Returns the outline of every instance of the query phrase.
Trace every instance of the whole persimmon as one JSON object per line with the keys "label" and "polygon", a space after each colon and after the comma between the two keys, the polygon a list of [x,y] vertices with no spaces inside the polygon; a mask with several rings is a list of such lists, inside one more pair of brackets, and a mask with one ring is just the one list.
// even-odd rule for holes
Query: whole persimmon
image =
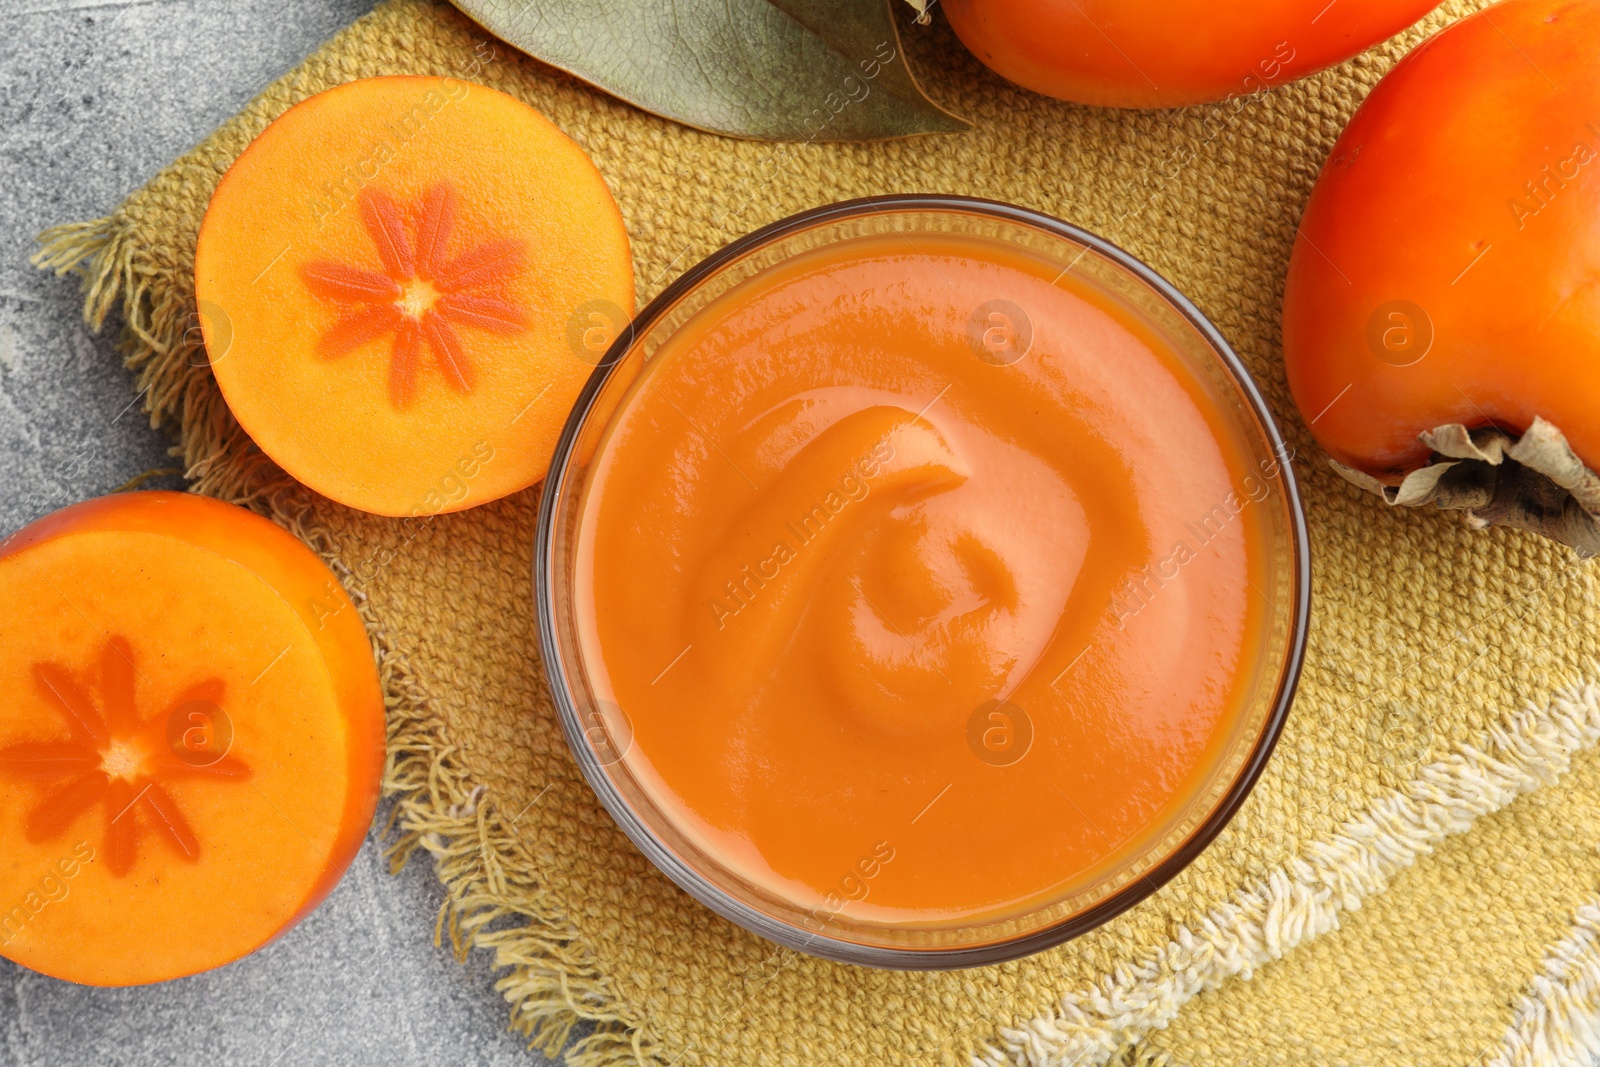
{"label": "whole persimmon", "polygon": [[1008,80],[1046,95],[1096,106],[1152,108],[1192,105],[1253,93],[1301,77],[1348,58],[1411,25],[1437,5],[1438,0],[1243,0],[1227,3],[1210,0],[945,0],[944,9],[958,36],[981,61]]}
{"label": "whole persimmon", "polygon": [[1600,0],[1508,0],[1452,25],[1413,51],[1375,88],[1340,138],[1310,197],[1289,266],[1283,317],[1283,342],[1290,388],[1315,437],[1352,479],[1399,503],[1464,508],[1477,520],[1535,528],[1591,554],[1600,548],[1593,517],[1600,509],[1600,350],[1600,18]]}

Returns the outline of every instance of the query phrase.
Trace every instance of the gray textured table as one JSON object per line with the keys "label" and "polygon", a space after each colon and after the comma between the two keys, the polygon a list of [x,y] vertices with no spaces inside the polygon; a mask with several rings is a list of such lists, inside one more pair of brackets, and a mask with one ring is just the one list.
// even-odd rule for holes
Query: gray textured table
{"label": "gray textured table", "polygon": [[[64,504],[104,493],[143,471],[170,464],[164,439],[142,419],[130,375],[120,367],[109,336],[93,337],[81,325],[77,285],[30,269],[33,235],[45,225],[100,216],[368,6],[372,0],[128,0],[0,0],[0,486],[0,536]],[[371,838],[348,876],[318,912],[265,952],[211,974],[139,990],[94,990],[45,979],[0,959],[0,1063],[21,1065],[100,1064],[544,1064],[506,1029],[507,1011],[484,959],[463,968],[432,943],[433,917],[443,894],[425,860],[392,879]]]}

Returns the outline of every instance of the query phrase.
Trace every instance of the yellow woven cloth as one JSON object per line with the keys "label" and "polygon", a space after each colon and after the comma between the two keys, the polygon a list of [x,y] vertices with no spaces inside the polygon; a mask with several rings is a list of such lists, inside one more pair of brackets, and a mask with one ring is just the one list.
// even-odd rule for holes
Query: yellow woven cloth
{"label": "yellow woven cloth", "polygon": [[[711,137],[653,118],[496,45],[448,7],[392,0],[334,39],[105,219],[53,230],[40,262],[86,272],[90,321],[122,308],[130,357],[149,393],[153,421],[176,428],[195,488],[259,507],[307,539],[343,574],[371,626],[390,699],[392,788],[400,793],[400,852],[430,852],[451,895],[442,920],[458,944],[494,950],[514,1023],[547,1048],[569,1041],[573,1064],[899,1064],[1168,1062],[1190,1064],[1531,1062],[1581,1038],[1584,1012],[1600,1011],[1600,859],[1591,827],[1600,804],[1600,687],[1595,687],[1600,574],[1565,550],[1522,533],[1468,531],[1447,515],[1385,508],[1330,473],[1288,401],[1277,344],[1280,287],[1298,216],[1322,161],[1357,102],[1404,50],[1472,4],[1454,3],[1399,39],[1320,77],[1231,104],[1155,114],[1074,108],[1011,88],[977,65],[942,25],[905,27],[909,53],[933,95],[978,124],[969,134],[869,145],[770,145]],[[1102,929],[1028,961],[945,975],[881,973],[813,960],[759,941],[693,903],[643,860],[599,807],[566,751],[540,676],[530,584],[535,494],[417,524],[355,514],[288,483],[234,425],[195,346],[191,260],[198,226],[217,177],[274,116],[308,95],[356,77],[401,73],[454,74],[505,90],[541,110],[590,152],[617,196],[632,234],[642,300],[723,243],[784,215],[845,197],[907,190],[982,195],[1038,208],[1106,235],[1165,274],[1212,318],[1254,372],[1299,453],[1314,547],[1316,600],[1309,658],[1295,709],[1270,767],[1230,829],[1167,889]]]}

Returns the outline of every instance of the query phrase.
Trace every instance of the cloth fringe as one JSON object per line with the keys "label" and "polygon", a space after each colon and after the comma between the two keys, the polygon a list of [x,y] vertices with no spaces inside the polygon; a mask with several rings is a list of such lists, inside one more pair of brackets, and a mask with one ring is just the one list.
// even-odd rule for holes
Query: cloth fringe
{"label": "cloth fringe", "polygon": [[1535,977],[1517,1007],[1511,1024],[1496,1054],[1485,1061],[1485,1067],[1587,1067],[1600,1057],[1600,900],[1580,906],[1575,912],[1572,930],[1548,952],[1542,974]]}
{"label": "cloth fringe", "polygon": [[1330,837],[1310,845],[1300,855],[1213,910],[1200,925],[1182,928],[1174,939],[1141,961],[1122,965],[1095,988],[1066,995],[1053,1015],[1033,1019],[1000,1031],[1001,1047],[988,1046],[972,1058],[973,1067],[1025,1064],[1029,1067],[1162,1067],[1165,1061],[1154,1050],[1147,1055],[1136,1047],[1145,1034],[1168,1025],[1188,1001],[1236,976],[1249,979],[1255,969],[1338,927],[1340,915],[1387,888],[1392,878],[1449,836],[1466,831],[1480,817],[1499,810],[1518,797],[1552,783],[1569,769],[1574,754],[1600,741],[1600,682],[1573,684],[1543,709],[1528,708],[1510,715],[1490,731],[1482,747],[1462,746],[1421,770],[1409,784],[1375,802]]}

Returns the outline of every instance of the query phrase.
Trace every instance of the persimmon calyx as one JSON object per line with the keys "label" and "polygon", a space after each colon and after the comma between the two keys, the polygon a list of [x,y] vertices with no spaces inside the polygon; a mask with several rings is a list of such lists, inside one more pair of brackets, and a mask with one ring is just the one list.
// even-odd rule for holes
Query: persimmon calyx
{"label": "persimmon calyx", "polygon": [[1600,477],[1580,460],[1556,425],[1536,416],[1531,426],[1517,439],[1493,427],[1470,430],[1461,424],[1447,424],[1418,435],[1433,453],[1429,463],[1408,473],[1398,486],[1391,486],[1366,473],[1329,459],[1334,469],[1353,484],[1378,494],[1390,505],[1419,507],[1430,504],[1440,509],[1465,511],[1467,521],[1477,529],[1498,524],[1532,531],[1574,548],[1582,558],[1600,555]]}

